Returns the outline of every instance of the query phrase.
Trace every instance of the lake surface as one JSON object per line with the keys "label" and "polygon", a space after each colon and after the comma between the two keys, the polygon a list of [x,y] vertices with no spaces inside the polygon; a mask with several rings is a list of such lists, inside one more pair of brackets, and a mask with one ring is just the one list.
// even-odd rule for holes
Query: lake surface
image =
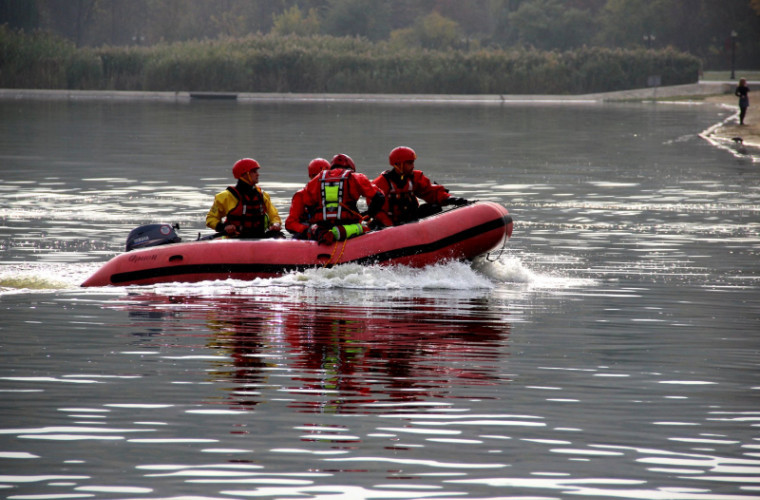
{"label": "lake surface", "polygon": [[[127,498],[528,499],[602,498],[712,500],[760,498],[760,165],[755,158],[713,148],[697,135],[730,113],[710,106],[674,104],[465,104],[0,101],[0,496],[11,499]],[[266,280],[83,289],[78,284],[122,249],[130,229],[145,223],[177,222],[184,240],[207,233],[203,223],[214,194],[228,185],[233,161],[249,155],[261,162],[261,183],[285,218],[292,193],[306,182],[306,164],[314,157],[346,153],[372,178],[386,168],[388,151],[401,143],[416,148],[418,168],[459,196],[503,203],[515,217],[515,233],[505,249],[471,263],[451,263],[426,269],[337,266]]]}

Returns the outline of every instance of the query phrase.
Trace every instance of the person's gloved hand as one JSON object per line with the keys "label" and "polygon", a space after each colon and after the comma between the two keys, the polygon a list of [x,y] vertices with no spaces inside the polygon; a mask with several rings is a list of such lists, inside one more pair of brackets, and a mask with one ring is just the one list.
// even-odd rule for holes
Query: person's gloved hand
{"label": "person's gloved hand", "polygon": [[332,244],[335,240],[334,234],[327,228],[321,227],[317,224],[312,224],[309,228],[307,234],[309,239],[318,241],[321,244]]}
{"label": "person's gloved hand", "polygon": [[375,218],[370,220],[368,224],[367,223],[368,230],[379,230],[388,227],[382,222]]}
{"label": "person's gloved hand", "polygon": [[329,245],[335,242],[335,236],[331,230],[323,228],[321,234],[319,234],[318,239],[319,244]]}
{"label": "person's gloved hand", "polygon": [[285,235],[279,230],[270,230],[266,232],[265,233],[265,238],[271,238],[276,239],[285,238]]}
{"label": "person's gloved hand", "polygon": [[443,204],[449,206],[447,205],[462,206],[467,205],[471,202],[470,201],[464,198],[456,197],[451,197],[446,200],[444,200]]}

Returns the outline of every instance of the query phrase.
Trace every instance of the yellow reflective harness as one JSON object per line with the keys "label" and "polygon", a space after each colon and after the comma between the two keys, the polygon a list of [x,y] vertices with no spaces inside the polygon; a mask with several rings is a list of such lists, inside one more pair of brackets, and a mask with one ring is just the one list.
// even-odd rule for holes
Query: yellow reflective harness
{"label": "yellow reflective harness", "polygon": [[[339,224],[343,220],[344,210],[351,216],[357,216],[360,220],[362,216],[344,204],[344,194],[347,181],[353,171],[345,169],[339,177],[328,176],[330,170],[321,171],[320,178],[322,205],[322,220]],[[363,234],[364,228],[360,223],[335,226],[330,229],[336,239],[330,257],[322,266],[323,268],[338,264],[344,253],[348,239]],[[340,253],[333,262],[340,240],[344,241]]]}
{"label": "yellow reflective harness", "polygon": [[326,170],[321,173],[320,181],[321,185],[322,207],[322,216],[325,221],[332,219],[339,220],[342,218],[344,205],[343,201],[346,179],[351,172],[350,170],[344,170],[339,178],[327,178],[328,170]]}

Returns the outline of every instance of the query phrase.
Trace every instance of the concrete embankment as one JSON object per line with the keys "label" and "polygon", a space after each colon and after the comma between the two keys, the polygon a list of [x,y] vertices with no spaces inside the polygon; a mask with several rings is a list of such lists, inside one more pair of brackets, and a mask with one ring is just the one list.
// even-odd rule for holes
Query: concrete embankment
{"label": "concrete embankment", "polygon": [[496,94],[474,95],[392,94],[317,94],[295,93],[249,93],[203,92],[108,91],[74,90],[18,89],[0,89],[0,99],[79,100],[101,100],[112,101],[135,100],[162,101],[187,101],[198,99],[236,100],[242,102],[287,100],[292,101],[375,102],[400,102],[461,103],[595,103],[619,101],[660,99],[670,97],[711,95],[732,92],[734,84],[726,82],[701,82],[693,84],[581,95],[502,95]]}

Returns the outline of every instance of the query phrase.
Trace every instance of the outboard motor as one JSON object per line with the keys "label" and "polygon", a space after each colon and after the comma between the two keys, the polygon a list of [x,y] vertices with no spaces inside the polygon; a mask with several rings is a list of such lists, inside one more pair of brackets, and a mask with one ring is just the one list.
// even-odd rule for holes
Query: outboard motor
{"label": "outboard motor", "polygon": [[149,224],[133,229],[129,234],[127,240],[126,251],[172,243],[180,242],[181,238],[177,234],[175,230],[179,230],[179,224],[169,225],[171,224]]}

